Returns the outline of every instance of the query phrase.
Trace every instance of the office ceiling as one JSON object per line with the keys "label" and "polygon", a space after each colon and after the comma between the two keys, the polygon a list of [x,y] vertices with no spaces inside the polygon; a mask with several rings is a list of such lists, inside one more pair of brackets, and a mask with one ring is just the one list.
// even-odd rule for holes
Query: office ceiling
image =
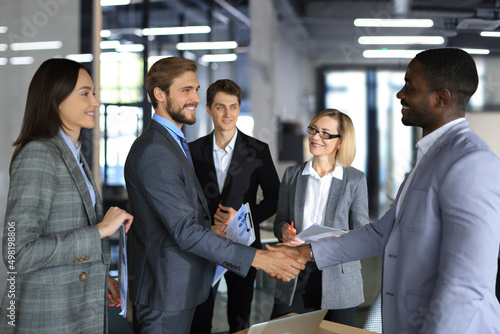
{"label": "office ceiling", "polygon": [[[273,0],[274,6],[277,12],[281,23],[289,31],[295,33],[296,38],[304,47],[309,49],[317,63],[349,63],[364,62],[362,54],[364,50],[386,47],[390,49],[423,49],[437,47],[432,45],[404,45],[400,46],[380,45],[375,46],[361,45],[357,42],[360,36],[396,35],[417,36],[442,36],[446,39],[444,46],[466,48],[482,48],[491,50],[491,54],[500,53],[500,38],[483,37],[479,36],[479,31],[494,29],[499,32],[500,20],[500,0],[374,0],[370,1],[362,0]],[[424,18],[434,20],[434,26],[430,28],[377,28],[355,27],[353,21],[357,18]]]}
{"label": "office ceiling", "polygon": [[[149,27],[189,25],[211,25],[213,30],[208,40],[236,40],[240,46],[236,51],[242,53],[246,52],[251,44],[250,37],[251,24],[259,21],[249,17],[249,1],[272,1],[273,5],[278,17],[279,26],[291,42],[298,43],[301,50],[308,50],[316,65],[329,64],[351,64],[371,62],[387,62],[387,60],[366,60],[363,56],[363,50],[386,48],[391,49],[426,49],[440,46],[430,45],[362,45],[358,43],[359,36],[443,36],[446,40],[444,46],[452,47],[489,49],[494,56],[500,54],[500,38],[482,37],[478,33],[483,30],[500,31],[500,0],[330,0],[150,0],[148,15],[144,15],[144,0],[131,0],[132,5],[104,8],[104,29],[110,29],[117,33],[109,38],[126,39],[133,43],[140,43],[140,36],[134,36],[134,29],[143,27],[146,19]],[[353,21],[357,18],[425,18],[434,20],[433,28],[407,28],[355,27]],[[150,39],[152,52],[176,52],[175,44],[180,41],[198,41],[207,40],[207,36],[199,35],[180,36],[158,36]]]}

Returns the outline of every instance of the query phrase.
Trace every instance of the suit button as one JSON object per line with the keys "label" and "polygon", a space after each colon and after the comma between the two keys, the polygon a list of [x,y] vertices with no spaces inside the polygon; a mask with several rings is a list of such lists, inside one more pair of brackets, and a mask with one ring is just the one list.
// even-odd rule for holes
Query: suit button
{"label": "suit button", "polygon": [[211,218],[209,216],[205,216],[204,218],[205,220],[209,220]]}
{"label": "suit button", "polygon": [[87,279],[87,274],[86,272],[82,272],[79,276],[79,280],[83,282],[84,281]]}
{"label": "suit button", "polygon": [[88,261],[89,260],[89,256],[85,256],[84,259],[84,261]]}

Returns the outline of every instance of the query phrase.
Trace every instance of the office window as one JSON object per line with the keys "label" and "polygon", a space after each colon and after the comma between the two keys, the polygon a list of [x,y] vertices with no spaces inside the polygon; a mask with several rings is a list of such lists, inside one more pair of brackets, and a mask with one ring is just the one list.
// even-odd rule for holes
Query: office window
{"label": "office window", "polygon": [[124,166],[127,155],[133,142],[142,132],[142,117],[143,113],[142,108],[130,106],[101,105],[100,122],[100,127],[102,130],[100,142],[100,156],[101,178],[106,185],[125,185],[124,176]]}
{"label": "office window", "polygon": [[366,143],[367,139],[366,118],[367,102],[366,71],[333,71],[325,75],[326,85],[325,107],[330,108],[337,109],[346,114],[352,119],[355,129],[357,153],[353,163],[353,167],[366,172],[366,167],[367,147]]}

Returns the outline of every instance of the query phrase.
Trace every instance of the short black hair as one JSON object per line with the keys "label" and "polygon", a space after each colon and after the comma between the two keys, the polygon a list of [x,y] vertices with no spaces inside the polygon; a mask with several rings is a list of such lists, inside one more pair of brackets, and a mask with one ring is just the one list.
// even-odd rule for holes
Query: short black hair
{"label": "short black hair", "polygon": [[210,109],[217,93],[222,92],[231,95],[236,96],[238,100],[238,104],[241,105],[241,88],[233,81],[229,79],[220,79],[211,84],[207,90],[206,99],[207,97],[207,105]]}
{"label": "short black hair", "polygon": [[472,57],[464,50],[453,48],[441,48],[437,49],[432,49],[421,52],[415,56],[415,60],[419,61],[424,67],[424,75],[431,91],[436,91],[442,89],[447,89],[449,90],[456,105],[460,110],[465,111],[468,102],[477,89],[478,85],[478,77],[476,65]]}

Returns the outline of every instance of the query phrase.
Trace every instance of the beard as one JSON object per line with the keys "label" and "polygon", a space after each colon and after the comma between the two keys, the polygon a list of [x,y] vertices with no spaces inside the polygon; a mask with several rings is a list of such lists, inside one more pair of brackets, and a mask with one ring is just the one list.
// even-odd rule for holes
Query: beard
{"label": "beard", "polygon": [[183,112],[184,108],[190,105],[185,105],[181,107],[174,105],[173,101],[171,100],[169,96],[167,96],[166,111],[174,121],[178,123],[191,125],[195,124],[196,120],[196,116],[194,113],[192,118],[188,117],[191,115],[189,113]]}

